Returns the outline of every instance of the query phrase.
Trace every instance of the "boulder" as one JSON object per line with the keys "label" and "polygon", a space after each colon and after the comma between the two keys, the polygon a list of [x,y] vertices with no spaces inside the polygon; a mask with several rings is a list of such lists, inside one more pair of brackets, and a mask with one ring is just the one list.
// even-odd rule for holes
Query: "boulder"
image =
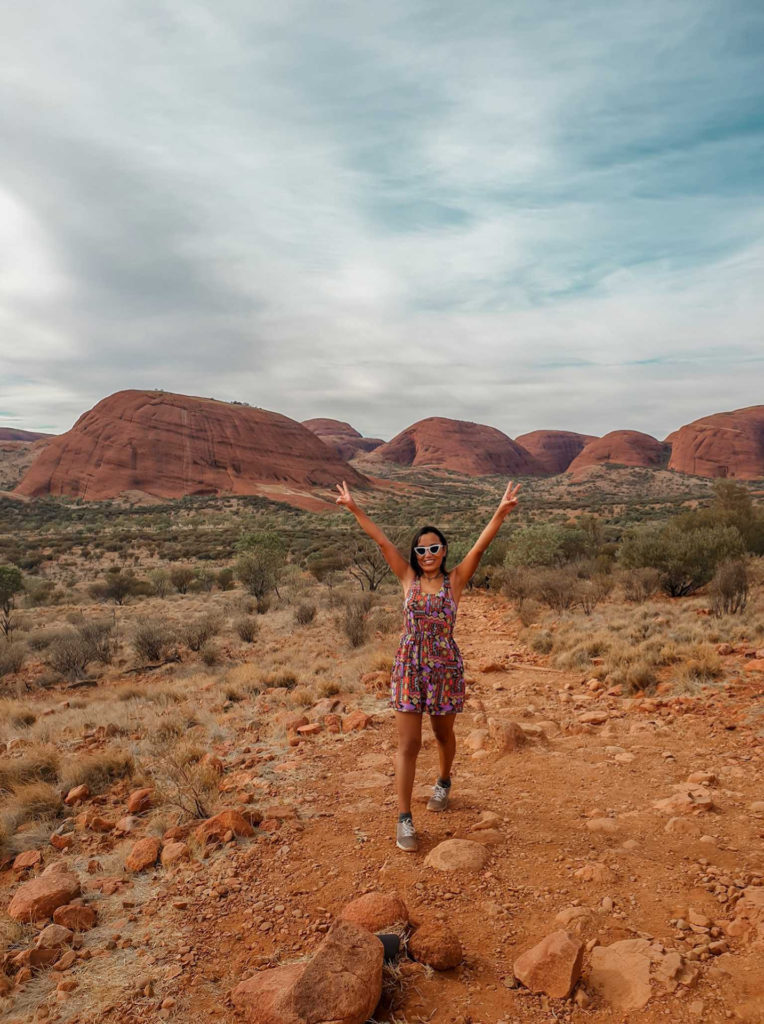
{"label": "boulder", "polygon": [[359,709],[356,710],[345,716],[342,720],[342,731],[345,733],[352,731],[363,731],[369,726],[373,718]]}
{"label": "boulder", "polygon": [[484,845],[473,840],[451,839],[442,842],[432,849],[425,859],[426,865],[442,871],[480,871],[485,865],[489,856]]}
{"label": "boulder", "polygon": [[13,862],[13,870],[18,871],[23,871],[31,869],[41,863],[42,857],[40,851],[32,849],[21,852],[15,858]]}
{"label": "boulder", "polygon": [[541,993],[553,998],[567,998],[572,992],[580,976],[584,950],[583,943],[566,931],[560,930],[547,935],[538,943],[519,957],[513,965],[514,975],[525,987],[534,992]]}
{"label": "boulder", "polygon": [[73,806],[86,800],[90,795],[90,789],[85,783],[69,790],[63,802],[69,806]]}
{"label": "boulder", "polygon": [[80,882],[75,876],[67,871],[56,871],[31,879],[20,886],[8,907],[9,916],[19,922],[32,921],[50,917],[58,907],[69,903],[80,894]]}
{"label": "boulder", "polygon": [[147,837],[136,842],[125,861],[125,865],[128,870],[135,872],[139,872],[155,865],[159,856],[162,844],[158,838],[154,837]]}
{"label": "boulder", "polygon": [[254,829],[239,811],[231,809],[225,809],[196,828],[194,835],[197,841],[203,845],[216,841],[224,841],[229,834],[239,837],[251,837],[254,833]]}
{"label": "boulder", "polygon": [[409,917],[405,902],[395,893],[371,892],[363,895],[347,904],[343,909],[339,919],[349,921],[371,932],[378,932],[399,923],[408,923]]}
{"label": "boulder", "polygon": [[605,1002],[622,1011],[638,1010],[646,1005],[651,995],[650,976],[650,943],[644,939],[632,939],[616,942],[608,946],[596,946],[591,952],[591,969],[587,985],[597,992]]}
{"label": "boulder", "polygon": [[149,788],[142,788],[132,792],[128,798],[127,805],[128,812],[132,815],[141,813],[147,811],[152,805],[152,790]]}
{"label": "boulder", "polygon": [[54,923],[44,928],[38,935],[35,944],[37,948],[47,948],[52,949],[57,948],[71,941],[73,937],[73,931],[64,926]]}
{"label": "boulder", "polygon": [[89,930],[95,926],[97,919],[97,913],[94,907],[77,904],[67,904],[57,908],[52,916],[55,923],[73,931],[81,932]]}
{"label": "boulder", "polygon": [[436,970],[449,970],[459,965],[463,958],[463,954],[460,940],[452,930],[444,923],[436,921],[427,921],[418,927],[409,941],[407,950],[413,959]]}
{"label": "boulder", "polygon": [[501,755],[516,751],[528,742],[528,738],[520,725],[514,722],[490,719],[488,723],[491,738]]}
{"label": "boulder", "polygon": [[381,994],[384,950],[381,942],[367,931],[348,921],[336,921],[311,961],[264,970],[236,986],[230,994],[233,1004],[250,1024],[364,1024],[373,1013]]}
{"label": "boulder", "polygon": [[171,841],[162,848],[161,857],[161,862],[163,866],[167,867],[189,858],[189,849],[186,843],[182,842]]}

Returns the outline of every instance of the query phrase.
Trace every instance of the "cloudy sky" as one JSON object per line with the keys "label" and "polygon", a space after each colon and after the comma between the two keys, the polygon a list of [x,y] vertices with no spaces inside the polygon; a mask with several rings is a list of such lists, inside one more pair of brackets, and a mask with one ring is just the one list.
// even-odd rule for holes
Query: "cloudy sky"
{"label": "cloudy sky", "polygon": [[69,5],[27,0],[0,10],[0,425],[61,432],[98,399],[124,387],[152,388],[241,400],[295,417],[332,416],[349,420],[365,434],[387,437],[424,416],[445,415],[491,424],[514,436],[534,428],[564,428],[597,433],[624,427],[661,436],[703,414],[762,402],[764,297],[764,6],[757,0],[476,0],[387,0],[383,3],[240,0],[74,0]]}

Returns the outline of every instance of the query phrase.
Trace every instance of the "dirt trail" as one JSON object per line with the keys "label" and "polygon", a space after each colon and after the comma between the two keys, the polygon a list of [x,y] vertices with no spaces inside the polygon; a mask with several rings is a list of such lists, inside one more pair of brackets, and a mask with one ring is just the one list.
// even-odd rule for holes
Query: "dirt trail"
{"label": "dirt trail", "polygon": [[[555,671],[529,663],[499,605],[474,596],[463,602],[457,633],[469,671],[468,708],[457,724],[459,740],[451,806],[443,815],[428,814],[423,808],[436,774],[436,746],[427,733],[419,764],[415,821],[422,841],[419,855],[406,855],[394,848],[393,721],[385,701],[370,693],[360,704],[375,716],[369,729],[344,735],[323,732],[293,748],[282,741],[269,761],[245,728],[242,708],[241,748],[217,751],[229,760],[251,746],[257,802],[272,822],[253,839],[228,846],[201,862],[140,881],[121,893],[123,919],[109,924],[117,949],[86,964],[82,989],[56,1012],[60,1022],[217,1021],[237,1019],[225,997],[233,985],[260,967],[306,956],[317,946],[332,919],[350,899],[372,889],[394,890],[404,898],[414,922],[442,914],[463,941],[464,965],[440,974],[407,963],[393,1004],[378,1013],[378,1021],[486,1024],[514,1021],[764,1021],[764,952],[747,937],[727,937],[716,923],[734,917],[734,901],[745,886],[764,884],[764,816],[750,808],[764,796],[764,745],[755,714],[761,708],[762,682],[751,681],[711,696],[633,700],[590,690],[581,674]],[[582,982],[591,1000],[587,1007],[509,987],[513,960],[545,935],[562,927],[600,945],[642,936],[689,957],[690,984],[652,981],[652,995],[645,1008],[628,1012],[615,1008],[587,983],[592,961],[587,947]],[[445,838],[484,839],[473,827],[486,810],[502,818],[484,872],[455,875],[425,866],[426,853]],[[529,738],[520,749],[500,757],[490,740],[472,756],[487,719],[519,722]],[[676,788],[700,771],[714,807],[687,813],[656,809],[656,802],[682,793]],[[151,996],[131,986],[125,998],[125,978],[152,979]],[[690,910],[712,919],[709,925],[684,926]],[[690,952],[715,940],[726,942],[726,950]]]}

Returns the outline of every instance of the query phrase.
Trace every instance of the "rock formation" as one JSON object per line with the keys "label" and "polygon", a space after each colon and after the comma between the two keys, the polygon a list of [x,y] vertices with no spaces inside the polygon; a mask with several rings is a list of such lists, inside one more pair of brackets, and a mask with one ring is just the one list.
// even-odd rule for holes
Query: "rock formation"
{"label": "rock formation", "polygon": [[608,463],[624,466],[632,466],[650,468],[660,468],[665,465],[668,449],[666,444],[647,434],[631,430],[617,430],[609,433],[587,444],[578,456],[570,463],[567,472],[575,476],[587,468]]}
{"label": "rock formation", "polygon": [[764,479],[764,404],[729,412],[705,416],[682,427],[668,436],[665,443],[671,445],[672,450],[668,467],[679,472],[707,477],[729,477],[741,479]]}
{"label": "rock formation", "polygon": [[304,421],[302,425],[306,427],[314,433],[342,459],[347,460],[351,459],[360,452],[371,452],[385,443],[382,439],[374,438],[365,438],[347,422],[326,418],[315,418]]}
{"label": "rock formation", "polygon": [[566,471],[573,459],[577,457],[586,445],[597,439],[595,435],[585,435],[575,432],[559,430],[538,430],[515,437],[515,443],[525,449],[548,474],[555,475]]}
{"label": "rock formation", "polygon": [[25,496],[66,495],[92,500],[110,499],[129,491],[161,497],[179,497],[191,494],[258,493],[258,484],[330,486],[342,478],[357,486],[366,480],[339,458],[310,431],[284,415],[249,406],[155,391],[128,390],[110,396],[82,415],[70,431],[51,440],[23,477],[15,492]]}
{"label": "rock formation", "polygon": [[397,435],[389,442],[376,449],[369,458],[374,461],[391,462],[403,465],[451,470],[470,475],[542,475],[543,469],[529,453],[496,428],[480,424],[440,417],[430,417],[413,424]]}
{"label": "rock formation", "polygon": [[30,431],[14,428],[6,428],[0,427],[0,442],[10,441],[25,442],[30,442],[55,436],[47,433]]}

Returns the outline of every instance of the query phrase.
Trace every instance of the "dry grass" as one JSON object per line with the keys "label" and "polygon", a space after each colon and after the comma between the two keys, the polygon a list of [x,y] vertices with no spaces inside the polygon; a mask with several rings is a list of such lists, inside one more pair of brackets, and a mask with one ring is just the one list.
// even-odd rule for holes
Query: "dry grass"
{"label": "dry grass", "polygon": [[117,779],[133,777],[135,765],[132,755],[127,751],[107,749],[101,752],[83,757],[70,758],[63,766],[60,777],[62,786],[67,790],[83,784],[87,785],[92,793],[99,793],[106,789]]}
{"label": "dry grass", "polygon": [[37,716],[33,709],[28,705],[16,700],[4,699],[0,701],[0,723],[9,724],[15,729],[19,729],[30,726],[36,721]]}
{"label": "dry grass", "polygon": [[290,700],[293,706],[298,707],[310,707],[315,701],[315,694],[310,688],[303,686],[290,691]]}
{"label": "dry grass", "polygon": [[0,759],[0,791],[8,792],[23,784],[34,782],[44,782],[52,784],[59,780],[60,764],[60,757],[55,747],[44,745],[35,745],[26,749],[20,757],[16,758],[7,757]]}
{"label": "dry grass", "polygon": [[52,819],[62,811],[64,805],[59,790],[46,782],[33,782],[17,786],[4,800],[0,812],[0,820],[7,836],[12,835],[20,825],[44,819]]}

